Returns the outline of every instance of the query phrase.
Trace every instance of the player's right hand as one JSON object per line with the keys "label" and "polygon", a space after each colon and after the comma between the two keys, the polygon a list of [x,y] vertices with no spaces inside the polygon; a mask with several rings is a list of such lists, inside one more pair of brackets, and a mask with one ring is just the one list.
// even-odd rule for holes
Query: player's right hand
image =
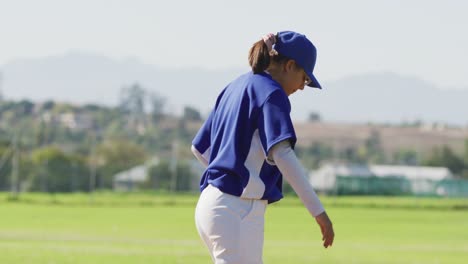
{"label": "player's right hand", "polygon": [[333,244],[334,238],[334,232],[332,224],[326,212],[324,212],[315,217],[315,218],[321,229],[323,245],[326,249],[327,248]]}

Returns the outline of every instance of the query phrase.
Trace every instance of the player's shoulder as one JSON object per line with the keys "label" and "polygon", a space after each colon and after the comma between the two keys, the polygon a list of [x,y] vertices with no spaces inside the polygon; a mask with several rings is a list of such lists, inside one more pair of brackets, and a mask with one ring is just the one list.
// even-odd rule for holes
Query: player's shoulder
{"label": "player's shoulder", "polygon": [[274,80],[273,79],[270,74],[269,74],[265,72],[255,74],[251,73],[248,75],[251,82],[256,85],[261,85],[265,87],[265,88],[269,88],[273,90],[276,89],[280,89],[281,87],[279,83]]}
{"label": "player's shoulder", "polygon": [[281,87],[279,83],[274,80],[268,73],[264,72],[255,74],[253,72],[249,72],[241,75],[230,83],[225,89],[227,93],[230,97],[235,96],[239,96],[243,98],[247,98],[251,101],[258,105],[261,105],[272,96],[288,97],[287,96],[284,91]]}
{"label": "player's shoulder", "polygon": [[279,83],[272,79],[271,75],[265,72],[258,73],[256,74],[250,71],[241,75],[230,84],[233,84],[247,86],[252,85],[259,86],[263,86],[266,88],[270,87],[273,89],[281,88],[280,87]]}
{"label": "player's shoulder", "polygon": [[279,92],[280,94],[283,90],[279,83],[274,80],[268,73],[264,72],[255,74],[251,72],[246,74],[244,78],[246,78],[247,86],[251,93],[252,93],[259,97],[264,99],[268,98],[271,94]]}

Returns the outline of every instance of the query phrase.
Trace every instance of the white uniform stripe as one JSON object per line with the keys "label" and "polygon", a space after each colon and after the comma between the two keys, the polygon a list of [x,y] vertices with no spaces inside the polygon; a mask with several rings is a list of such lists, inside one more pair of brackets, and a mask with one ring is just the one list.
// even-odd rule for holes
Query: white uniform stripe
{"label": "white uniform stripe", "polygon": [[248,183],[244,189],[241,195],[242,198],[255,199],[259,199],[263,197],[265,190],[265,185],[261,179],[260,176],[261,169],[265,160],[265,155],[260,139],[258,129],[253,132],[252,140],[248,154],[245,162],[245,166],[249,172],[249,178]]}

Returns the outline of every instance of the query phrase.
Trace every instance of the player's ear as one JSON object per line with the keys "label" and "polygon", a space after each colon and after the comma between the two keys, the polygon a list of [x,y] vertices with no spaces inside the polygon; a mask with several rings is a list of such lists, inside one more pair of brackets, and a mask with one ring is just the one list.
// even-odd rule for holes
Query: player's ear
{"label": "player's ear", "polygon": [[284,68],[285,72],[287,72],[291,71],[295,69],[295,61],[293,60],[289,60],[284,64]]}

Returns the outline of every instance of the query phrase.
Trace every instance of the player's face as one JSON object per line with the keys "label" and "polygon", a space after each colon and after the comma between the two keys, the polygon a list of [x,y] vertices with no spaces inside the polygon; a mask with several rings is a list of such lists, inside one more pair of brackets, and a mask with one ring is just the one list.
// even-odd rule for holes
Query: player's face
{"label": "player's face", "polygon": [[289,61],[285,66],[285,76],[283,86],[283,88],[288,96],[294,93],[298,90],[303,90],[306,85],[310,83],[310,79],[302,68],[297,65],[294,61]]}

